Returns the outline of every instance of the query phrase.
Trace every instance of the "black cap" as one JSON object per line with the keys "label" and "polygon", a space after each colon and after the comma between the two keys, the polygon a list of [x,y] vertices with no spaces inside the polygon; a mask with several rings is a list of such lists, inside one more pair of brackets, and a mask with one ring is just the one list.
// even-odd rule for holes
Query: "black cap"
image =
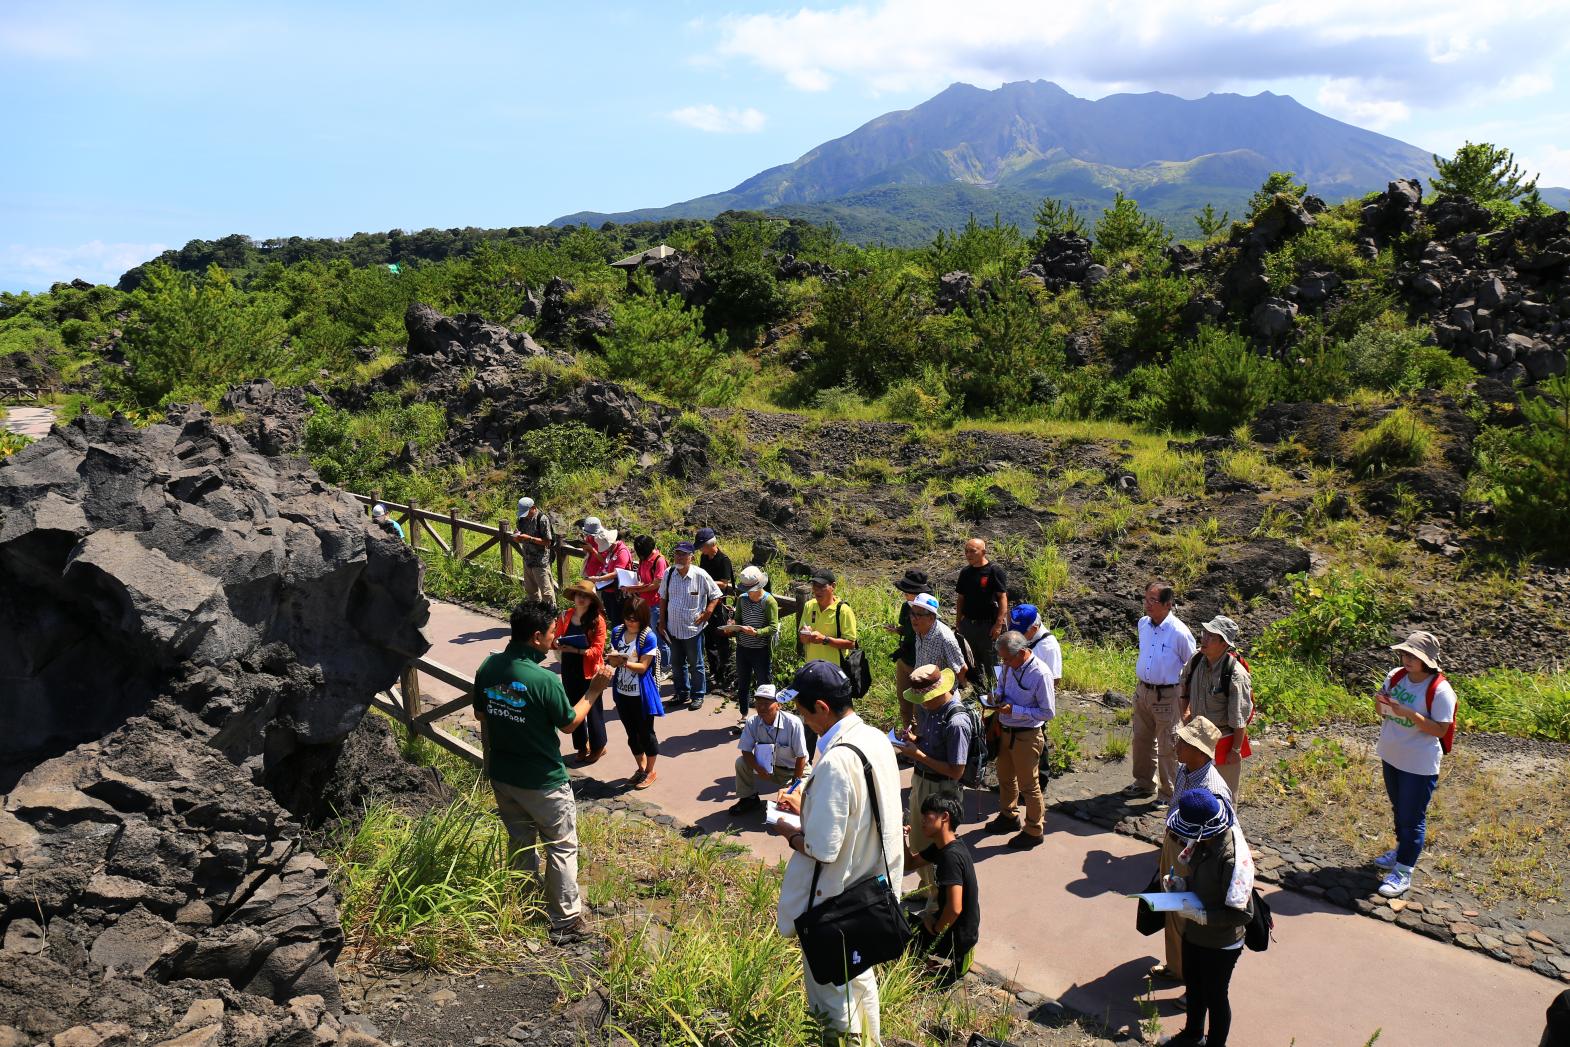
{"label": "black cap", "polygon": [[809,580],[813,583],[831,585],[837,584],[837,578],[833,571],[827,568],[817,568],[811,575]]}
{"label": "black cap", "polygon": [[804,664],[794,675],[790,688],[778,695],[780,702],[789,702],[801,698],[814,702],[834,697],[842,697],[849,694],[852,686],[847,676],[838,665],[819,659],[814,659]]}

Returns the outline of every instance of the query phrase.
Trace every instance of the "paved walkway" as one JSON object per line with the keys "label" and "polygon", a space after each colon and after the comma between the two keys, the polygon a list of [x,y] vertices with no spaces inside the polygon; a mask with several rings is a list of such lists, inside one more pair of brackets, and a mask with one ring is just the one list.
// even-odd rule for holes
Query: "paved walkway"
{"label": "paved walkway", "polygon": [[0,419],[0,429],[37,439],[48,435],[55,418],[55,411],[50,408],[12,406],[1,408],[5,414]]}
{"label": "paved walkway", "polygon": [[[1255,1047],[1360,1047],[1379,1029],[1379,1047],[1431,1047],[1435,1045],[1537,1045],[1547,1004],[1564,986],[1516,967],[1335,908],[1309,896],[1279,890],[1266,892],[1277,918],[1276,941],[1267,953],[1245,953],[1233,981],[1234,1042]],[[978,862],[983,918],[978,961],[1083,1013],[1105,1017],[1114,1028],[1139,1020],[1134,1002],[1161,947],[1160,937],[1143,938],[1133,929],[1135,904],[1125,896],[1143,888],[1154,868],[1154,851],[1147,844],[1053,814],[1046,843],[1030,853],[1008,851],[1001,838],[972,830],[964,835]],[[658,723],[662,751],[657,782],[641,796],[675,816],[710,830],[741,829],[738,839],[764,860],[776,861],[786,854],[783,841],[762,832],[761,818],[734,823],[723,811],[732,801],[735,705],[718,714],[712,698],[701,712],[673,711]],[[430,625],[431,658],[471,675],[487,654],[504,646],[509,632],[503,621],[433,601]],[[610,743],[606,756],[586,772],[609,783],[626,778],[635,768],[608,701]],[[1157,991],[1166,1033],[1181,1028],[1176,987]],[[968,802],[974,826],[995,809],[993,797],[970,793]],[[456,693],[427,681],[427,700],[438,701]]]}

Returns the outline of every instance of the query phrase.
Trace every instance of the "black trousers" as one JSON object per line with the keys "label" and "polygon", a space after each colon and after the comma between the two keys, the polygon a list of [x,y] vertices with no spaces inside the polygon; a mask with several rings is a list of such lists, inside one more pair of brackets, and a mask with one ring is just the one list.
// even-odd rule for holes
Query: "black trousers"
{"label": "black trousers", "polygon": [[[590,752],[602,749],[608,744],[602,695],[591,704],[584,723],[574,730],[572,737],[577,752]],[[569,703],[576,704],[588,691],[588,680],[584,677],[583,656],[563,651],[561,658],[561,678]]]}
{"label": "black trousers", "polygon": [[627,733],[629,748],[634,755],[655,756],[659,754],[658,741],[654,725],[655,718],[647,711],[642,695],[625,695],[617,692],[614,697],[617,713]]}
{"label": "black trousers", "polygon": [[[1207,1047],[1226,1047],[1231,1021],[1231,1012],[1228,993],[1231,977],[1243,949],[1217,949],[1195,945],[1186,938],[1182,942],[1183,973],[1188,1000],[1184,1033],[1192,1037],[1206,1036]],[[1209,1019],[1209,1029],[1206,1033],[1206,1015]]]}
{"label": "black trousers", "polygon": [[731,685],[734,667],[732,657],[733,642],[730,636],[720,631],[720,626],[711,621],[704,631],[705,658],[710,692]]}
{"label": "black trousers", "polygon": [[759,685],[772,683],[772,648],[766,645],[757,648],[736,644],[736,697],[741,714],[745,719],[751,708],[752,693]]}

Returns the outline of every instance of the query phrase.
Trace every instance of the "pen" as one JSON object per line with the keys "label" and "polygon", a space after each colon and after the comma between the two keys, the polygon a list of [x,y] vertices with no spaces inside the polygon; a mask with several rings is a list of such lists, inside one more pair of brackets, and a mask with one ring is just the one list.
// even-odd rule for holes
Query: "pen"
{"label": "pen", "polygon": [[801,782],[800,777],[795,777],[787,786],[784,791],[787,794],[793,792]]}

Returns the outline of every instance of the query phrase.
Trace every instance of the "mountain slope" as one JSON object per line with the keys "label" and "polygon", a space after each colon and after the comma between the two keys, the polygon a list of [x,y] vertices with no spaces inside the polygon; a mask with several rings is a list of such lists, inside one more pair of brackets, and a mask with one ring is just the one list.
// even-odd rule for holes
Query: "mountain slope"
{"label": "mountain slope", "polygon": [[[1215,94],[1194,101],[1160,93],[1114,95],[1093,101],[1075,97],[1053,83],[1038,81],[1008,84],[992,92],[958,83],[913,109],[884,114],[847,135],[814,148],[795,161],[763,171],[727,191],[663,207],[613,214],[582,212],[556,219],[552,225],[711,216],[727,209],[758,209],[834,218],[853,236],[851,216],[885,210],[892,219],[905,212],[929,212],[951,226],[968,214],[952,210],[962,202],[976,212],[1014,215],[1029,197],[1031,210],[1042,196],[1060,196],[1097,209],[1121,188],[1157,214],[1178,219],[1207,202],[1235,209],[1271,170],[1292,170],[1317,193],[1331,200],[1383,188],[1392,178],[1432,173],[1431,154],[1391,138],[1331,119],[1284,96]],[[981,192],[932,193],[936,187],[973,189]]]}

